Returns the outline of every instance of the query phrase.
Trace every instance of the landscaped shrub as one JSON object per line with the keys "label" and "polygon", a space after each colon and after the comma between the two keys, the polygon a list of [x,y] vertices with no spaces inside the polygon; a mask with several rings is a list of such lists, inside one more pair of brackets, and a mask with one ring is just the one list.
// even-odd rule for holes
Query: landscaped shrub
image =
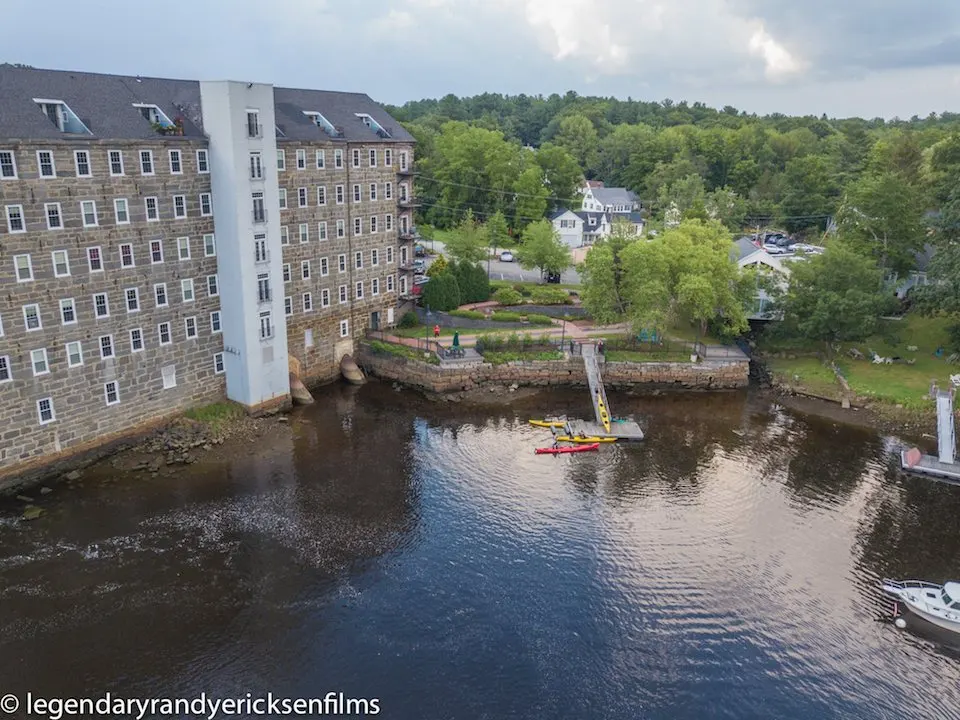
{"label": "landscaped shrub", "polygon": [[545,287],[535,287],[531,294],[531,299],[533,303],[544,305],[555,305],[568,304],[570,301],[569,294],[564,290],[559,288]]}
{"label": "landscaped shrub", "polygon": [[491,320],[498,322],[520,322],[523,316],[519,313],[508,311],[494,311],[491,315]]}
{"label": "landscaped shrub", "polygon": [[433,261],[427,269],[426,274],[429,277],[433,278],[446,272],[449,264],[445,256],[441,254]]}
{"label": "landscaped shrub", "polygon": [[530,324],[545,325],[552,325],[552,317],[542,314],[535,314],[529,314],[526,316],[527,320]]}
{"label": "landscaped shrub", "polygon": [[457,317],[480,320],[484,320],[486,317],[483,312],[471,310],[453,310],[448,314]]}
{"label": "landscaped shrub", "polygon": [[493,299],[502,305],[507,306],[513,306],[521,304],[524,301],[522,295],[518,292],[509,288],[502,288],[494,292]]}
{"label": "landscaped shrub", "polygon": [[469,303],[484,302],[490,299],[490,288],[489,279],[484,268],[474,263],[450,263],[450,269],[457,278],[461,294],[461,303]]}
{"label": "landscaped shrub", "polygon": [[513,286],[513,289],[522,295],[522,296],[527,297],[531,295],[531,291],[528,286],[518,283]]}
{"label": "landscaped shrub", "polygon": [[949,338],[948,343],[949,349],[953,352],[960,352],[960,323],[948,325],[947,330]]}
{"label": "landscaped shrub", "polygon": [[450,273],[446,272],[435,276],[427,283],[423,287],[421,298],[422,305],[434,311],[447,311],[456,309],[460,304],[460,290],[456,277]]}
{"label": "landscaped shrub", "polygon": [[418,316],[413,311],[407,311],[401,318],[398,324],[400,328],[412,328],[417,327],[420,323]]}

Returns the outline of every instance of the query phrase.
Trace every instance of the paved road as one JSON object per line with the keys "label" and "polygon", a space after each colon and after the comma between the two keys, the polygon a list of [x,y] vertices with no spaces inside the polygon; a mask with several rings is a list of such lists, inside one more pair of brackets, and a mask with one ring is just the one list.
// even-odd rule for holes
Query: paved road
{"label": "paved road", "polygon": [[[489,276],[491,280],[524,281],[536,281],[540,279],[539,270],[523,270],[517,262],[502,262],[497,259],[489,261]],[[580,284],[580,277],[572,266],[561,274],[561,284]],[[443,242],[436,241],[432,243],[434,253],[439,254],[445,251]],[[431,244],[428,240],[423,244],[429,253],[431,250]],[[432,257],[427,257],[427,267],[432,261]]]}

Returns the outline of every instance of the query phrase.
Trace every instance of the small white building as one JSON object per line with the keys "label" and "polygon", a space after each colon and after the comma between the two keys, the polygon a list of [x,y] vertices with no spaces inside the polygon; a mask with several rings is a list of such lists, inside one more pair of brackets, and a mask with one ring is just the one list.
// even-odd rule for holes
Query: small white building
{"label": "small white building", "polygon": [[580,189],[583,197],[581,210],[589,212],[600,212],[612,215],[619,214],[631,214],[637,212],[641,209],[641,204],[637,194],[625,188],[608,188],[594,181],[589,181]]}
{"label": "small white building", "polygon": [[549,217],[561,239],[568,247],[575,248],[593,245],[597,241],[610,235],[616,222],[620,221],[629,223],[634,233],[638,235],[642,233],[645,226],[645,221],[637,212],[626,214],[614,214],[603,212],[574,211],[567,209],[560,209]]}

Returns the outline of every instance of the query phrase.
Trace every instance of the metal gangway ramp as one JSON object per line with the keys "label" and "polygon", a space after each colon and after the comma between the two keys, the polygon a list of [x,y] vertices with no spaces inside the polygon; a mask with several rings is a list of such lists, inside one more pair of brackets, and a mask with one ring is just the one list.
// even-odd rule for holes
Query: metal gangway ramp
{"label": "metal gangway ramp", "polygon": [[938,432],[938,451],[940,464],[953,464],[955,460],[956,445],[955,424],[953,409],[953,389],[948,390],[938,390],[936,398],[937,404]]}
{"label": "metal gangway ramp", "polygon": [[944,480],[960,483],[960,463],[956,463],[956,438],[954,412],[953,413],[954,392],[952,388],[945,390],[939,389],[933,383],[930,394],[935,398],[937,413],[938,445],[938,457],[923,454],[917,449],[901,450],[901,467],[906,470]]}
{"label": "metal gangway ramp", "polygon": [[595,422],[588,422],[573,420],[567,422],[566,430],[569,436],[612,438],[619,440],[642,440],[644,435],[638,424],[634,420],[624,419],[614,420],[607,398],[600,371],[595,345],[591,343],[583,343],[580,347],[583,359],[595,416]]}

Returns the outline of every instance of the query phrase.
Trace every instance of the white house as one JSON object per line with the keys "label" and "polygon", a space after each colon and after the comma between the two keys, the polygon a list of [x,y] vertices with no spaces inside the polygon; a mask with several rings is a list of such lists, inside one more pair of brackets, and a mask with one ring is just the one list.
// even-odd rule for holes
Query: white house
{"label": "white house", "polygon": [[619,214],[613,214],[602,212],[573,211],[568,209],[560,209],[550,216],[550,220],[564,243],[572,248],[588,246],[592,245],[598,240],[608,237],[612,233],[614,223],[618,221],[625,221],[630,224],[635,234],[641,234],[646,223],[639,213]]}
{"label": "white house", "polygon": [[580,189],[583,197],[581,210],[589,212],[603,212],[609,214],[633,214],[641,209],[640,201],[637,194],[625,188],[608,188],[594,181],[587,181],[585,185]]}
{"label": "white house", "polygon": [[[786,290],[789,280],[792,263],[806,258],[804,254],[794,255],[772,255],[758,245],[749,237],[740,237],[734,244],[734,248],[731,254],[735,257],[740,268],[753,267],[759,272],[773,276],[782,290]],[[758,288],[755,298],[755,305],[747,315],[752,319],[777,319],[775,315],[769,311],[768,307],[772,299],[764,289]]]}

